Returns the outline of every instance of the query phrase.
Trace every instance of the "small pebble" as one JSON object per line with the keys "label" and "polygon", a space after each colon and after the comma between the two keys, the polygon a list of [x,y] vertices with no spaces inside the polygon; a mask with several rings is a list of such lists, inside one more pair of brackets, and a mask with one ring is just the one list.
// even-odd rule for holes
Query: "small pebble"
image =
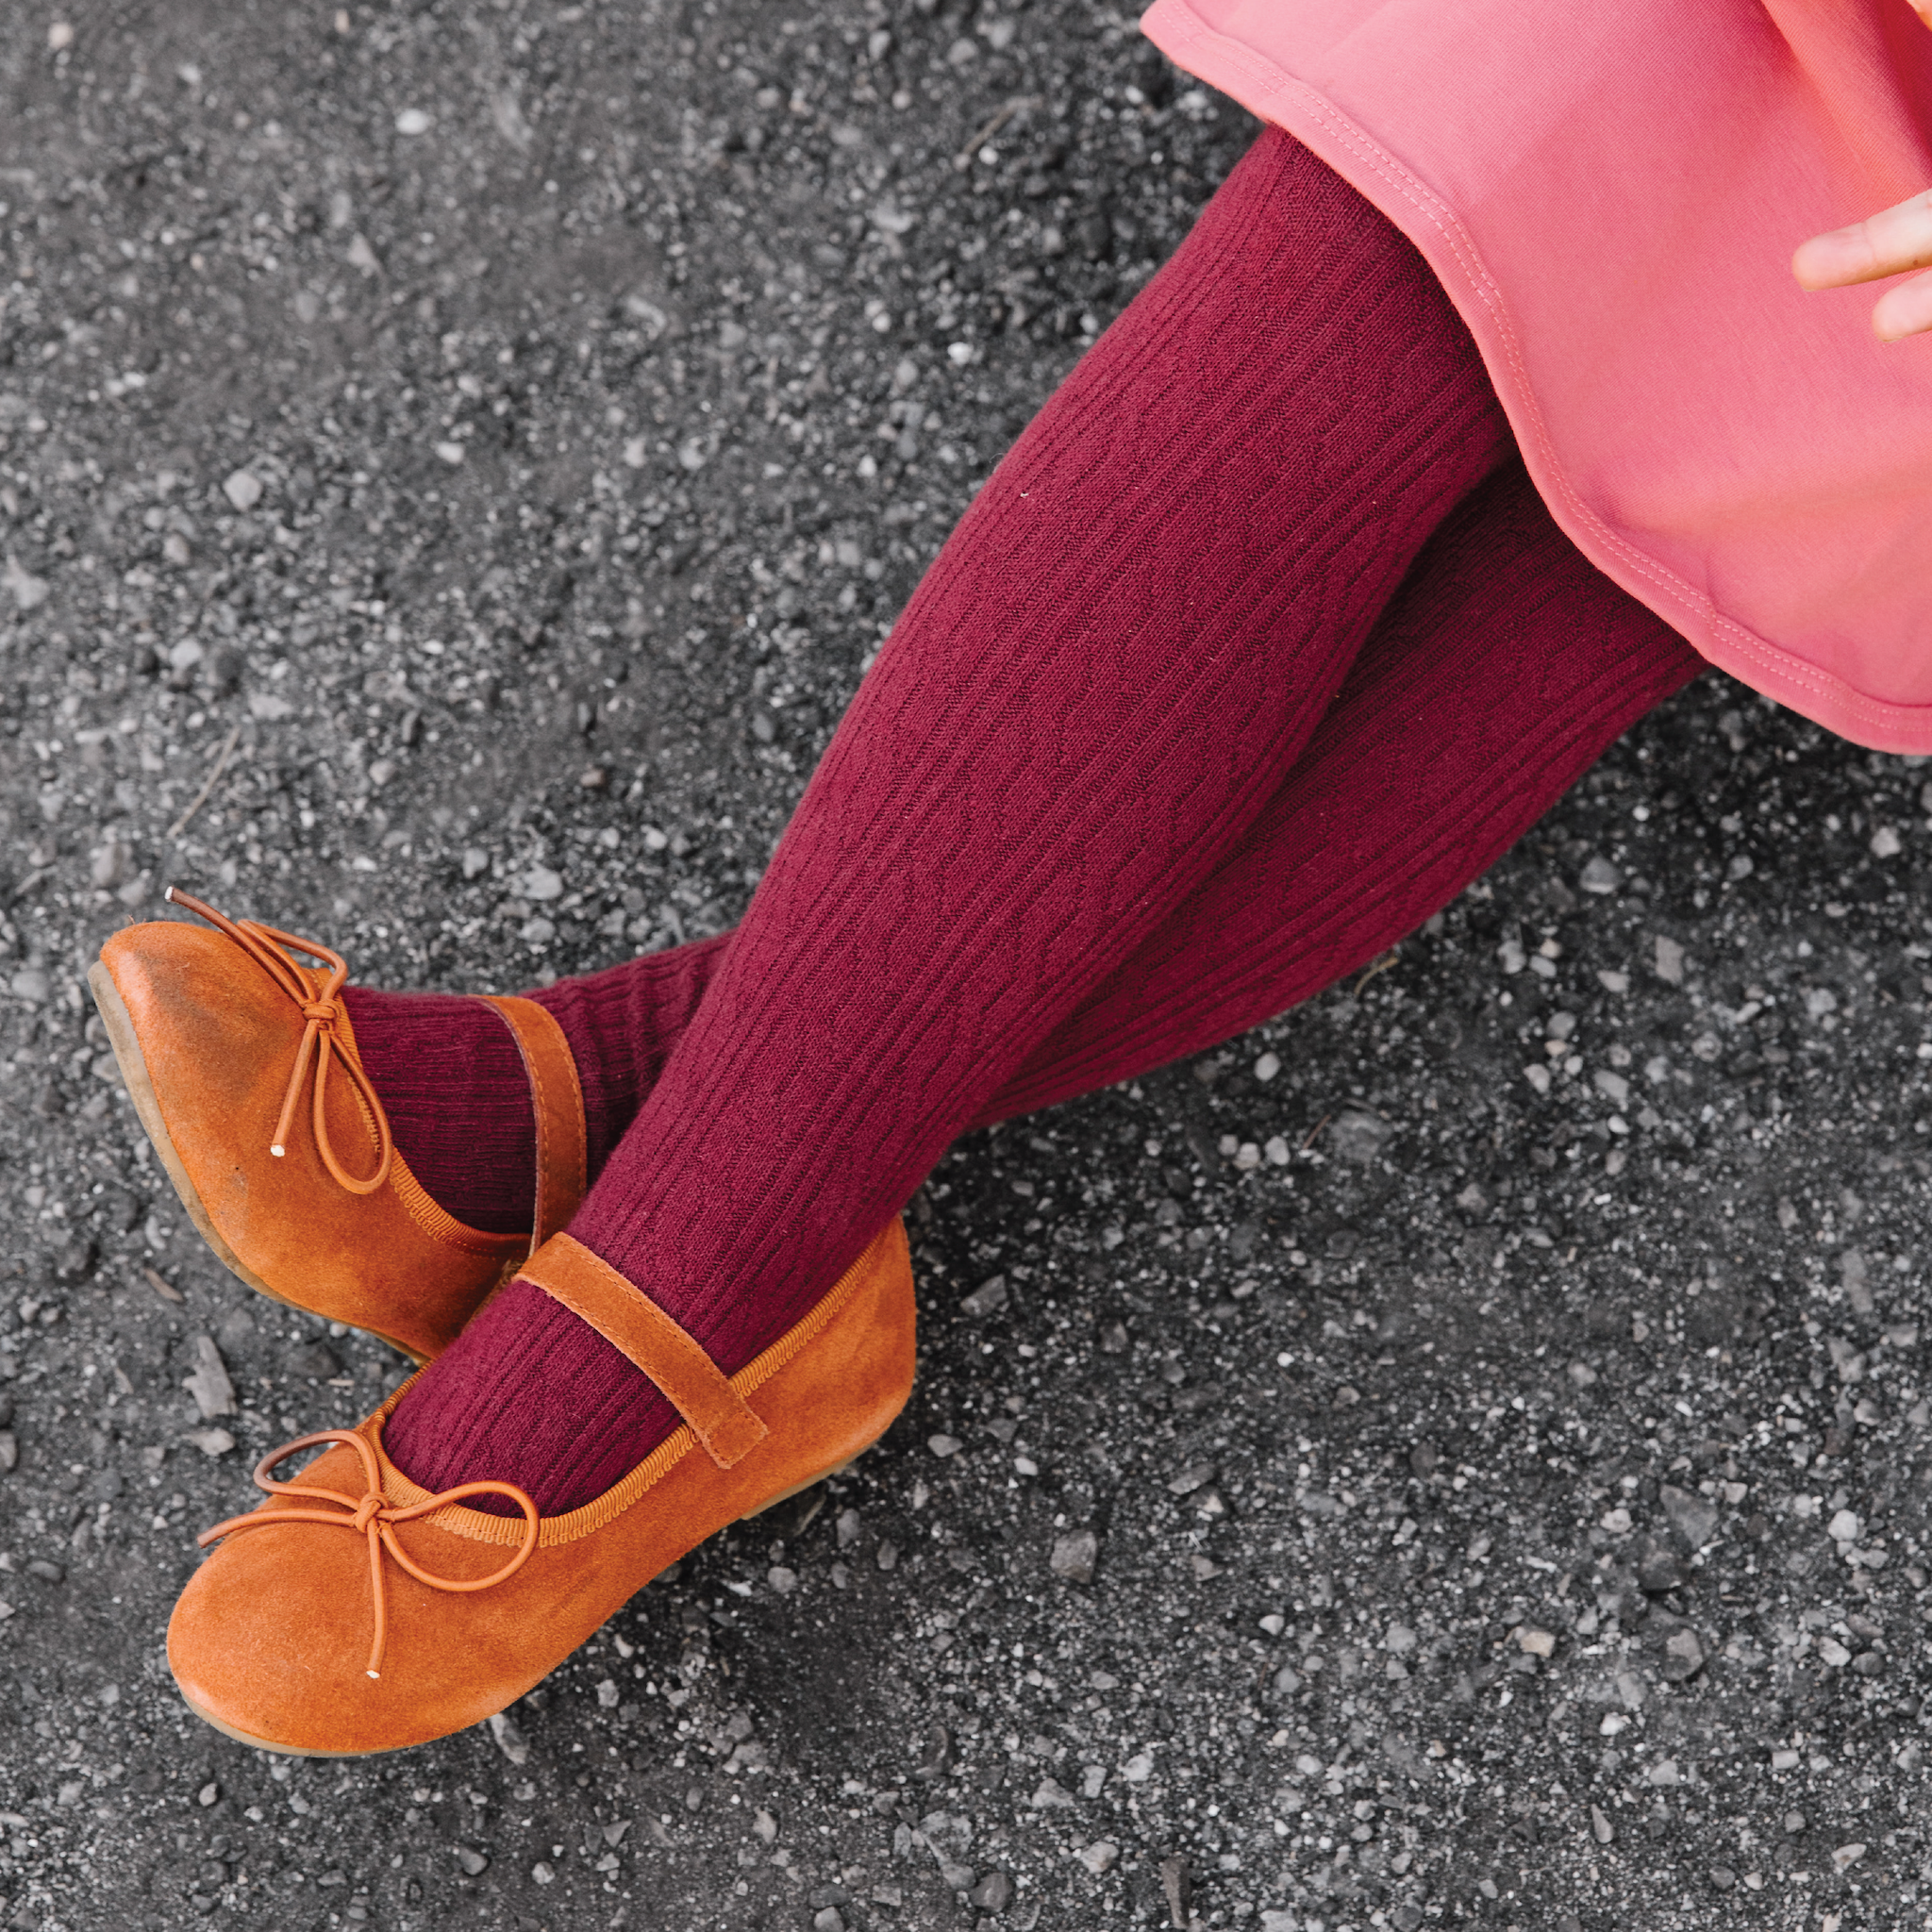
{"label": "small pebble", "polygon": [[1678,1589],[1684,1581],[1684,1569],[1675,1555],[1668,1550],[1654,1548],[1645,1554],[1639,1563],[1639,1585],[1648,1593],[1658,1594]]}
{"label": "small pebble", "polygon": [[1098,1538],[1091,1529],[1080,1529],[1059,1537],[1054,1542],[1049,1559],[1050,1572],[1062,1581],[1085,1585],[1091,1582],[1097,1562]]}
{"label": "small pebble", "polygon": [[1007,1283],[1003,1276],[994,1275],[962,1299],[960,1306],[963,1312],[975,1319],[991,1314],[1007,1305],[1009,1298]]}
{"label": "small pebble", "polygon": [[246,512],[259,503],[264,493],[264,486],[258,477],[247,469],[239,469],[228,475],[223,485],[224,493],[236,511]]}
{"label": "small pebble", "polygon": [[1684,1682],[1703,1669],[1706,1660],[1695,1631],[1686,1628],[1674,1633],[1667,1641],[1664,1674],[1672,1682]]}
{"label": "small pebble", "polygon": [[521,1766],[527,1762],[530,1747],[528,1741],[513,1719],[507,1713],[500,1712],[488,1719],[488,1726],[493,1740],[511,1765]]}
{"label": "small pebble", "polygon": [[1699,1550],[1710,1541],[1717,1529],[1720,1513],[1716,1505],[1707,1498],[1666,1483],[1660,1488],[1659,1498],[1667,1518],[1692,1551]]}
{"label": "small pebble", "polygon": [[341,1375],[341,1364],[338,1356],[325,1342],[315,1341],[292,1347],[283,1356],[283,1371],[286,1375],[315,1381],[325,1381]]}
{"label": "small pebble", "polygon": [[986,1874],[969,1892],[969,1903],[982,1909],[997,1913],[1004,1912],[1011,1903],[1014,1893],[1014,1884],[1009,1874],[1002,1870]]}
{"label": "small pebble", "polygon": [[9,558],[0,571],[0,581],[11,595],[17,610],[24,613],[33,610],[47,601],[51,591],[48,581],[26,571],[15,560]]}
{"label": "small pebble", "polygon": [[194,1398],[204,1421],[238,1413],[235,1391],[214,1340],[204,1333],[192,1338],[191,1345],[195,1366],[182,1385]]}

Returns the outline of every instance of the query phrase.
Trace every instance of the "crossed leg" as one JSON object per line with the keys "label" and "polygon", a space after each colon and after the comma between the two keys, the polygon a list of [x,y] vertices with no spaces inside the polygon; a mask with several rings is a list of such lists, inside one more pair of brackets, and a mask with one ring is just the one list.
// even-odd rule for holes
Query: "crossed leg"
{"label": "crossed leg", "polygon": [[[1526,481],[1468,334],[1404,237],[1292,142],[1259,141],[1174,259],[1066,382],[992,477],[917,592],[823,760],[740,929],[637,977],[684,1020],[630,1055],[653,1077],[571,1230],[665,1307],[729,1372],[751,1358],[822,1294],[964,1128],[1111,1082],[1241,1031],[1385,947],[1490,864],[1624,726],[1696,668],[1689,647],[1567,544]],[[600,1494],[674,1425],[670,1406],[594,1332],[528,1285],[512,1284],[417,1383],[388,1425],[396,1462],[430,1488],[486,1474],[518,1482],[550,1513]]]}

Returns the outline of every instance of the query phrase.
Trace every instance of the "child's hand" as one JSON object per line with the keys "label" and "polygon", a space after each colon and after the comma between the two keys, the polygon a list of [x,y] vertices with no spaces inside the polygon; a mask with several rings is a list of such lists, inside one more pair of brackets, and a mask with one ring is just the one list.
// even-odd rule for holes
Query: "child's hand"
{"label": "child's hand", "polygon": [[[1925,192],[1852,226],[1821,234],[1805,242],[1792,255],[1792,272],[1803,288],[1812,291],[1851,285],[1932,265],[1932,191]],[[1880,339],[1888,341],[1932,329],[1932,275],[1921,275],[1886,292],[1873,311],[1874,328]]]}
{"label": "child's hand", "polygon": [[[1795,250],[1791,264],[1794,276],[1807,291],[1851,285],[1932,265],[1932,190],[1850,226],[1812,237]],[[1921,275],[1886,292],[1873,311],[1874,332],[1885,341],[1932,330],[1932,275]],[[1932,28],[1932,0],[1910,0],[1915,11]]]}

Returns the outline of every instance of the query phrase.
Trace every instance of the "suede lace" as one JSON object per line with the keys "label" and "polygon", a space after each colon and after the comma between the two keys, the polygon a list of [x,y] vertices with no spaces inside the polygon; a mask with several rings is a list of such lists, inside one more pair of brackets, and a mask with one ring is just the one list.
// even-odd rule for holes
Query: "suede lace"
{"label": "suede lace", "polygon": [[[325,1430],[301,1437],[268,1453],[257,1465],[251,1480],[268,1495],[313,1498],[336,1507],[261,1509],[220,1523],[198,1535],[197,1545],[203,1548],[225,1537],[249,1528],[301,1522],[343,1527],[366,1536],[374,1611],[374,1631],[366,1675],[378,1681],[387,1635],[387,1608],[382,1557],[384,1550],[408,1575],[431,1589],[451,1593],[477,1592],[508,1580],[527,1561],[538,1546],[541,1517],[529,1495],[513,1485],[492,1480],[470,1481],[409,1505],[391,1505],[383,1491],[381,1473],[373,1446],[358,1433],[343,1430]],[[485,1491],[506,1496],[517,1505],[525,1516],[524,1534],[515,1555],[498,1570],[476,1579],[450,1579],[424,1569],[405,1553],[394,1534],[393,1525],[415,1520]],[[304,1448],[336,1442],[355,1448],[362,1464],[366,1491],[358,1501],[332,1490],[274,1479],[268,1472]]]}
{"label": "suede lace", "polygon": [[[345,1190],[358,1196],[373,1193],[388,1180],[394,1149],[387,1115],[351,1044],[336,1029],[344,1013],[338,997],[349,973],[343,957],[327,948],[254,921],[234,922],[198,899],[170,886],[163,897],[197,915],[238,943],[297,1006],[306,1023],[271,1143],[271,1155],[283,1158],[304,1080],[313,1058],[312,1122],[316,1145],[326,1171]],[[375,1130],[379,1157],[372,1175],[354,1177],[338,1159],[329,1138],[325,1111],[330,1061],[337,1059],[359,1096]],[[296,965],[283,947],[326,963],[326,976]]]}

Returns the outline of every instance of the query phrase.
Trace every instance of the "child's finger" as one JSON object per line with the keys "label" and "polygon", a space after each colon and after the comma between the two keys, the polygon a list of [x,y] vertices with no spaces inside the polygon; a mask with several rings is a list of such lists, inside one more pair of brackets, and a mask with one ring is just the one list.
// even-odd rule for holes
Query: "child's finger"
{"label": "child's finger", "polygon": [[1932,275],[1921,275],[1888,291],[1875,307],[1874,312],[1874,328],[1880,339],[1888,341],[1899,340],[1907,336],[1932,331]]}
{"label": "child's finger", "polygon": [[1801,285],[1811,290],[1851,285],[1932,264],[1932,191],[1927,191],[1854,225],[1810,238],[1794,252],[1791,270]]}

